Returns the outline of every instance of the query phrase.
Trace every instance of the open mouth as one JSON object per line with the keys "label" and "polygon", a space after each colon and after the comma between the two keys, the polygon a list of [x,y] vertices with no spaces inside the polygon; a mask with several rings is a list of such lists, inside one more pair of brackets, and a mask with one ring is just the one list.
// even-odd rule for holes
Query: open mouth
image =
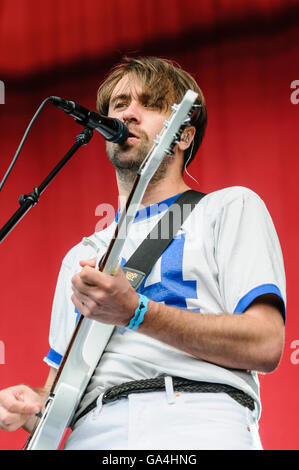
{"label": "open mouth", "polygon": [[140,139],[139,136],[138,136],[134,133],[130,131],[129,132],[128,140],[133,140]]}

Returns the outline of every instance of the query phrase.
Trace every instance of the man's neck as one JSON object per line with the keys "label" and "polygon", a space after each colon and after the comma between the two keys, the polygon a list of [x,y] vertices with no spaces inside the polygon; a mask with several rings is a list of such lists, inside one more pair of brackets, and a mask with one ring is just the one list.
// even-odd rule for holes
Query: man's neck
{"label": "man's neck", "polygon": [[[145,207],[152,205],[190,189],[191,188],[187,186],[182,178],[176,179],[166,178],[152,184],[150,182],[141,201],[142,206]],[[133,184],[127,185],[117,178],[118,187],[119,193],[119,197],[120,203],[122,208],[130,193],[133,186]]]}

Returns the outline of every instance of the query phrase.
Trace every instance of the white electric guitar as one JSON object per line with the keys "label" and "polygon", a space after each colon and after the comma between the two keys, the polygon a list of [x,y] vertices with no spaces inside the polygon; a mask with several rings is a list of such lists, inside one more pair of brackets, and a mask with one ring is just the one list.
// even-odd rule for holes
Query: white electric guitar
{"label": "white electric guitar", "polygon": [[[37,419],[35,426],[24,447],[25,450],[54,450],[58,448],[62,437],[66,429],[70,424],[86,388],[112,334],[115,327],[88,319],[81,315],[75,329],[61,363],[47,400],[44,411],[41,417]],[[188,89],[181,103],[172,107],[172,113],[169,119],[164,122],[161,132],[154,141],[152,147],[138,171],[134,185],[127,202],[126,208],[121,215],[113,238],[103,259],[97,260],[96,269],[112,275],[118,269],[121,252],[130,228],[149,182],[166,154],[173,155],[173,149],[179,140],[182,132],[186,126],[190,124],[191,118],[195,108],[201,106],[195,104],[198,94]]]}

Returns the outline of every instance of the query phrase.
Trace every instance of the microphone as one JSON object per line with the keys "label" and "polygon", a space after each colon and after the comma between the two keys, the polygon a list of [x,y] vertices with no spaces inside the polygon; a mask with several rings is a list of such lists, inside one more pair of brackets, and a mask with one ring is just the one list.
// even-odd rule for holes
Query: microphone
{"label": "microphone", "polygon": [[57,107],[61,109],[66,113],[74,117],[76,121],[85,126],[96,130],[108,141],[116,143],[124,143],[127,139],[129,135],[128,127],[120,120],[99,115],[98,113],[91,111],[84,107],[72,101],[69,101],[59,97],[51,96],[50,101]]}

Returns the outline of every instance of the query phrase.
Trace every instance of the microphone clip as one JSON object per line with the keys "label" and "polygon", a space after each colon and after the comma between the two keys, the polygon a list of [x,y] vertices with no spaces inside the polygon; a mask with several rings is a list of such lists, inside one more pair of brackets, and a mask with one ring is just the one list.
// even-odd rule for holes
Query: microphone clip
{"label": "microphone clip", "polygon": [[[82,145],[87,145],[91,139],[93,135],[93,129],[89,128],[90,127],[85,127],[80,134],[76,136],[76,141]],[[81,123],[79,120],[75,119],[75,121],[76,121],[81,124]]]}
{"label": "microphone clip", "polygon": [[40,195],[39,190],[37,186],[35,186],[32,192],[29,194],[28,195],[24,194],[19,196],[19,204],[22,206],[27,200],[31,200],[33,206],[39,202]]}

